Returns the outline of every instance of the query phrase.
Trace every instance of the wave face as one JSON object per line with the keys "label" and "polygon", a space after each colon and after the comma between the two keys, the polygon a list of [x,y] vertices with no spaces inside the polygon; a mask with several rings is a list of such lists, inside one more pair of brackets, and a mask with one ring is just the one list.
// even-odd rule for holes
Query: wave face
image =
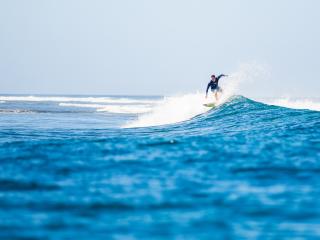
{"label": "wave face", "polygon": [[[198,94],[188,94],[180,97],[160,98],[103,97],[89,103],[87,97],[66,97],[53,100],[26,101],[10,98],[1,98],[0,127],[0,218],[1,238],[7,239],[46,238],[61,239],[65,238],[124,239],[254,239],[258,238],[289,239],[293,237],[315,239],[319,237],[320,207],[320,185],[319,181],[320,165],[320,112],[306,109],[310,107],[309,102],[300,109],[288,108],[254,101],[242,96],[228,96],[217,108],[210,110],[200,107]],[[113,106],[122,109],[121,113],[99,110]],[[137,106],[147,111],[141,114],[139,110],[122,113]],[[175,110],[186,102],[190,101],[185,109]],[[136,124],[130,128],[121,128],[128,124]],[[13,108],[21,112],[12,112]]]}

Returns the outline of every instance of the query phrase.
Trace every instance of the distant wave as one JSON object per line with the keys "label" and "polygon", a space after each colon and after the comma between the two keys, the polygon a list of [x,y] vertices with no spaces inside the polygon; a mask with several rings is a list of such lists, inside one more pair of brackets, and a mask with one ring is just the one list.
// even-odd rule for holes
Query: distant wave
{"label": "distant wave", "polygon": [[0,101],[0,105],[2,103],[5,103],[5,101]]}
{"label": "distant wave", "polygon": [[22,109],[0,109],[0,114],[3,113],[1,114],[9,113],[13,114],[26,113],[40,113],[37,111]]}
{"label": "distant wave", "polygon": [[152,104],[158,102],[157,100],[143,99],[139,99],[111,97],[66,97],[40,96],[0,96],[0,101],[19,101],[28,102],[26,101],[35,102],[79,102],[96,103],[100,103],[131,104]]}
{"label": "distant wave", "polygon": [[133,114],[146,113],[150,111],[152,109],[150,105],[140,105],[142,104],[136,105],[117,105],[89,104],[66,103],[65,103],[59,103],[59,106],[70,107],[92,108],[96,108],[98,112],[104,112],[128,114]]}
{"label": "distant wave", "polygon": [[81,103],[83,104],[77,103],[59,103],[59,106],[66,107],[73,107],[88,108],[103,108],[107,105],[97,104],[89,104]]}
{"label": "distant wave", "polygon": [[57,114],[62,113],[83,113],[83,111],[76,111],[60,110],[62,111],[56,110],[39,110],[21,109],[0,109],[0,114],[4,114],[8,113],[15,114],[38,114],[53,113]]}
{"label": "distant wave", "polygon": [[309,99],[296,99],[284,98],[280,98],[266,103],[273,105],[284,107],[295,109],[307,109],[311,110],[320,111],[320,101],[317,101]]}

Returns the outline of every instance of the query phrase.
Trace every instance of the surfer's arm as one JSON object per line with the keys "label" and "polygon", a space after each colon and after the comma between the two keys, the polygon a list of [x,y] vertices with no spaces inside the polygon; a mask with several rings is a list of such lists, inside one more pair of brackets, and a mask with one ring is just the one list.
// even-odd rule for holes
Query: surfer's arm
{"label": "surfer's arm", "polygon": [[220,75],[215,79],[219,80],[221,77],[225,77],[229,75],[222,74]]}
{"label": "surfer's arm", "polygon": [[209,87],[210,89],[211,83],[211,82],[209,82],[207,86],[206,92],[206,96],[207,98]]}

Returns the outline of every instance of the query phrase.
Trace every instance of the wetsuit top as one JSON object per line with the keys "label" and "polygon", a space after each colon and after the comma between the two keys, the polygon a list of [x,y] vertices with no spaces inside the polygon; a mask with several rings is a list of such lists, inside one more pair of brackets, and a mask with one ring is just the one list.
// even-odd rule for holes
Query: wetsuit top
{"label": "wetsuit top", "polygon": [[208,83],[206,91],[206,95],[207,94],[210,87],[211,87],[211,91],[213,91],[217,89],[218,87],[218,83],[221,77],[225,76],[226,75],[222,74],[217,77],[216,78],[214,81],[212,80]]}

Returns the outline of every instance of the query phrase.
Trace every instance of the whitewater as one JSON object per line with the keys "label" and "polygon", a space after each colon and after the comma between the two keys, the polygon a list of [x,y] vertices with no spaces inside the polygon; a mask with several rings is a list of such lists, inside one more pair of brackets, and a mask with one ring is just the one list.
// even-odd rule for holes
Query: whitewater
{"label": "whitewater", "polygon": [[303,239],[316,239],[320,237],[320,187],[318,179],[320,168],[320,99],[305,98],[301,99],[284,97],[276,98],[251,98],[242,94],[240,90],[241,82],[258,76],[247,70],[234,73],[220,83],[224,90],[215,109],[204,107],[204,103],[214,101],[213,97],[205,99],[204,90],[167,96],[57,96],[35,95],[0,95],[0,239],[9,239],[208,239],[218,235],[223,239],[256,239],[262,236],[272,239],[290,239],[293,235]]}

